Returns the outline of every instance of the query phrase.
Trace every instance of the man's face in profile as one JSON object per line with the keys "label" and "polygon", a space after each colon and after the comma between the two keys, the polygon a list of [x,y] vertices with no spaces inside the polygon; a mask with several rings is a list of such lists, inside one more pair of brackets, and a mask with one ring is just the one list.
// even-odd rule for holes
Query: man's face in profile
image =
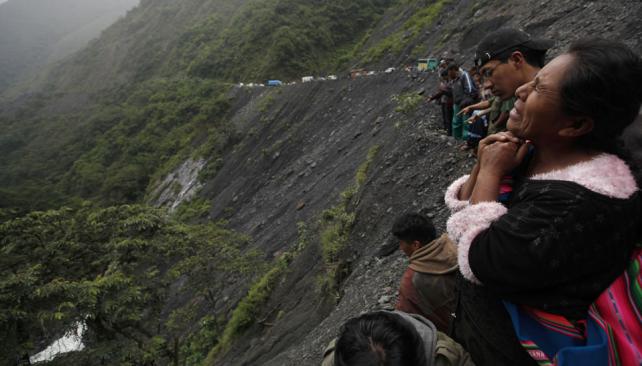
{"label": "man's face in profile", "polygon": [[412,255],[420,246],[419,242],[417,241],[410,242],[410,243],[403,240],[399,240],[399,249],[408,257],[412,256]]}
{"label": "man's face in profile", "polygon": [[500,97],[503,100],[509,99],[514,95],[515,89],[512,88],[510,64],[504,63],[498,60],[492,60],[481,66],[480,73],[484,81],[484,86],[492,91],[493,95]]}

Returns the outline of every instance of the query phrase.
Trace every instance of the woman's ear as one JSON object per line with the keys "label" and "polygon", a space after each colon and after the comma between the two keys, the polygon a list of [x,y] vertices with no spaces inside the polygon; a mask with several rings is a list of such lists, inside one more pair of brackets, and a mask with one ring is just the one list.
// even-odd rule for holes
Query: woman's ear
{"label": "woman's ear", "polygon": [[588,117],[577,117],[572,119],[570,125],[558,131],[559,136],[566,137],[579,137],[587,134],[591,132],[594,127],[594,123],[592,119]]}

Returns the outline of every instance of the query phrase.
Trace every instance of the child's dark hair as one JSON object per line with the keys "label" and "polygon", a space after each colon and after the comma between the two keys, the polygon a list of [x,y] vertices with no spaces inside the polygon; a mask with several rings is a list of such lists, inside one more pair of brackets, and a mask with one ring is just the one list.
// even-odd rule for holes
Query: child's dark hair
{"label": "child's dark hair", "polygon": [[422,214],[416,213],[407,213],[396,219],[391,230],[392,234],[399,239],[410,243],[414,241],[419,241],[422,246],[430,242],[436,238],[436,229],[430,220]]}
{"label": "child's dark hair", "polygon": [[380,365],[392,366],[425,365],[427,360],[423,340],[411,324],[400,316],[393,313],[383,312],[374,312],[350,319],[342,327],[336,345],[334,359],[335,366],[369,366]]}

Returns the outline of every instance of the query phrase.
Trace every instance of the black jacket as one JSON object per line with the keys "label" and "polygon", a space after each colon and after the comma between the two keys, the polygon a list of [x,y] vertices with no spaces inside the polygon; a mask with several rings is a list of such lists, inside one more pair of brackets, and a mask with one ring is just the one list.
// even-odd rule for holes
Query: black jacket
{"label": "black jacket", "polygon": [[615,198],[596,193],[574,182],[554,180],[525,180],[516,183],[506,213],[475,237],[470,246],[468,257],[471,270],[484,285],[474,284],[462,278],[460,282],[460,296],[452,336],[468,350],[478,365],[533,365],[534,363],[519,344],[501,299],[529,306],[577,320],[585,318],[589,306],[624,270],[632,249],[639,237],[641,214],[639,191],[626,199]]}
{"label": "black jacket", "polygon": [[456,79],[452,81],[452,87],[453,103],[463,108],[473,104],[477,102],[478,96],[478,92],[474,82],[470,76],[466,71],[460,70],[460,76]]}

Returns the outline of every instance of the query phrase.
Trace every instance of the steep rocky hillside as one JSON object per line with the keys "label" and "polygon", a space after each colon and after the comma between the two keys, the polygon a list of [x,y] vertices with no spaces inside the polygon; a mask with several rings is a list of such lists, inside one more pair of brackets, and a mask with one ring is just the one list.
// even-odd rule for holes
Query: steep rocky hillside
{"label": "steep rocky hillside", "polygon": [[[236,114],[238,127],[252,130],[251,137],[240,143],[232,154],[224,159],[225,163],[215,178],[207,182],[200,194],[212,202],[210,217],[226,217],[233,228],[250,234],[259,246],[275,257],[301,244],[297,223],[303,222],[307,230],[304,249],[291,263],[289,269],[258,318],[262,320],[249,329],[220,364],[263,364],[307,335],[334,309],[336,302],[350,301],[347,306],[357,313],[373,307],[384,294],[391,297],[383,305],[390,306],[401,264],[398,256],[381,260],[373,259],[376,255],[383,257],[396,249],[396,243],[391,243],[388,233],[394,216],[410,210],[421,211],[430,215],[443,228],[445,213],[441,196],[445,186],[471,163],[468,155],[457,150],[456,143],[442,135],[431,107],[422,105],[408,115],[394,110],[399,106],[392,96],[413,94],[435,81],[432,77],[425,83],[413,82],[403,71],[361,79],[319,82],[315,85],[299,85],[277,90],[264,90],[252,99],[259,105],[263,99],[274,97],[274,101],[264,114],[250,102]],[[354,224],[345,232],[340,253],[330,261],[324,259],[328,244],[326,234],[329,209],[334,210],[338,207],[355,216]],[[355,185],[356,180],[362,180],[347,202],[344,197]],[[308,362],[314,364],[318,355],[313,351]],[[299,363],[302,356],[297,353],[290,362]],[[336,281],[328,286],[322,279],[329,277]],[[331,335],[326,325],[322,325],[324,336]],[[254,339],[248,339],[247,334],[262,334]],[[282,354],[273,364],[283,364]],[[346,284],[342,283],[354,269]]]}
{"label": "steep rocky hillside", "polygon": [[[344,76],[353,65],[375,70],[402,66],[420,56],[448,54],[470,66],[474,45],[488,32],[503,25],[524,28],[536,36],[557,40],[551,56],[560,53],[573,39],[595,35],[623,41],[642,54],[642,4],[637,1],[479,1],[463,0],[371,2],[353,36],[318,39],[314,29],[307,29],[305,47],[287,43],[279,47],[305,59],[303,63],[279,63],[279,55],[269,54],[269,60],[233,58],[235,47],[243,43],[243,52],[251,53],[244,41],[256,38],[228,25],[271,19],[270,30],[293,27],[282,32],[289,37],[303,24],[288,17],[322,8],[313,16],[323,20],[337,8],[310,6],[321,2],[297,3],[299,12],[286,12],[277,1],[235,3],[226,8],[221,1],[147,1],[76,58],[45,78],[59,93],[42,96],[42,90],[0,106],[0,120],[12,133],[0,137],[0,151],[6,152],[0,161],[18,172],[0,180],[18,187],[32,175],[38,177],[32,185],[63,190],[61,202],[73,202],[72,198],[94,199],[104,204],[128,200],[168,207],[196,222],[225,221],[228,227],[250,237],[248,250],[255,249],[270,269],[262,274],[229,276],[213,267],[209,279],[218,289],[206,302],[201,295],[179,291],[182,281],[172,284],[172,295],[163,301],[160,318],[171,318],[173,311],[186,304],[195,307],[190,330],[180,334],[163,328],[159,335],[176,341],[175,348],[191,342],[208,351],[192,359],[207,365],[318,365],[322,350],[344,320],[365,311],[394,306],[397,284],[405,263],[388,231],[395,217],[407,211],[424,211],[443,230],[447,215],[442,196],[447,184],[470,168],[473,157],[459,150],[456,142],[442,134],[437,106],[426,104],[422,98],[436,87],[436,75],[428,73],[415,80],[403,71],[383,73],[351,80],[344,78],[268,88],[231,86],[230,81],[258,82],[283,66],[283,74],[295,80],[296,73],[333,72]],[[187,351],[172,349],[159,363],[176,362]],[[639,126],[627,135],[632,146],[642,146]],[[38,145],[47,143],[50,130],[59,138],[35,149],[29,142],[38,137]],[[319,41],[325,52],[308,54],[308,45]],[[234,46],[219,60],[215,51],[226,44]],[[37,164],[39,175],[26,168],[23,162]],[[0,191],[0,197],[16,197],[15,192]],[[20,129],[25,119],[34,130]],[[230,19],[221,19],[217,11],[226,11]],[[23,151],[29,152],[29,160],[21,160]],[[208,33],[211,25],[222,33]],[[184,9],[174,16],[170,10]]]}
{"label": "steep rocky hillside", "polygon": [[[413,83],[403,72],[352,81],[323,82],[292,86],[276,90],[238,90],[234,96],[243,106],[236,106],[233,120],[248,136],[227,156],[217,176],[207,181],[200,195],[211,201],[210,218],[226,217],[233,228],[250,234],[259,246],[276,256],[298,244],[296,222],[304,222],[312,230],[307,248],[290,264],[290,269],[255,322],[219,364],[317,365],[324,345],[335,335],[342,321],[363,311],[392,306],[404,261],[389,242],[389,228],[394,217],[409,210],[420,210],[432,216],[442,230],[446,215],[442,198],[443,190],[452,179],[467,171],[472,159],[456,149],[454,142],[438,133],[438,110],[424,105],[409,115],[393,111],[398,104],[391,96],[433,87],[435,80],[431,75],[425,83]],[[632,2],[530,2],[478,4],[464,1],[448,4],[435,25],[425,30],[416,46],[427,50],[425,54],[439,54],[446,50],[462,61],[470,62],[473,47],[483,34],[503,25],[525,28],[535,35],[557,40],[551,56],[561,52],[573,39],[596,34],[608,38],[623,40],[640,53],[640,25],[635,21],[642,13],[641,4]],[[318,278],[327,275],[327,264],[323,261],[324,210],[342,204],[341,193],[353,185],[355,174],[373,146],[378,148],[370,163],[366,178],[345,208],[355,214],[354,226],[347,233],[346,247],[341,250],[341,280],[333,297],[323,293]],[[639,126],[629,132],[629,140],[640,146]],[[387,63],[405,61],[404,55],[389,55]]]}

